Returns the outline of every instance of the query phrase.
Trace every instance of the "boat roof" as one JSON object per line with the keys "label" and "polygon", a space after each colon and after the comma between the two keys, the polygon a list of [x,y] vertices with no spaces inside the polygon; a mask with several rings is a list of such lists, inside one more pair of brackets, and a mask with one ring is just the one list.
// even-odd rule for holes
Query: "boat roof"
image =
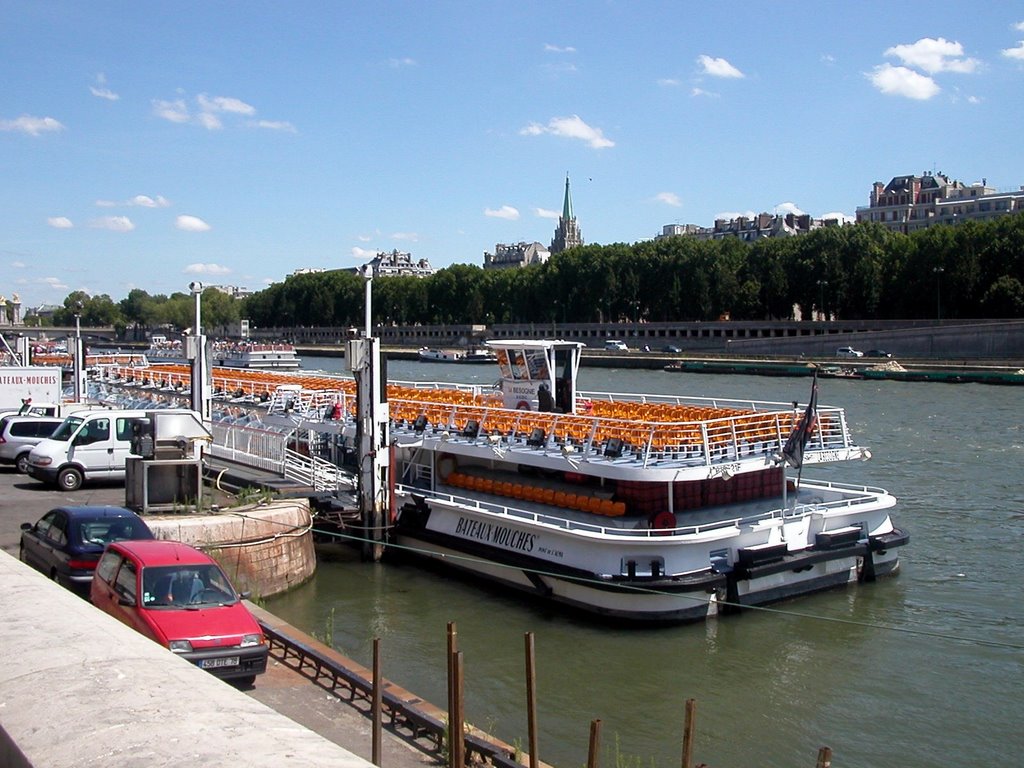
{"label": "boat roof", "polygon": [[565,340],[554,340],[543,339],[539,340],[489,340],[485,342],[489,347],[500,349],[538,349],[573,348],[579,349],[585,347],[584,343]]}

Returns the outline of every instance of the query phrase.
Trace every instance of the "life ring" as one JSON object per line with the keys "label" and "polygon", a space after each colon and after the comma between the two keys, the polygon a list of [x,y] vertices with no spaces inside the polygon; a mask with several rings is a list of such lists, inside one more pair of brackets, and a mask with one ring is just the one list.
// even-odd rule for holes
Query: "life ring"
{"label": "life ring", "polygon": [[516,410],[531,410],[530,403],[525,400],[520,400],[516,406]]}
{"label": "life ring", "polygon": [[667,510],[663,510],[652,515],[649,521],[651,529],[666,531],[677,528],[677,523],[676,516],[671,512]]}
{"label": "life ring", "polygon": [[438,475],[443,482],[447,482],[449,475],[457,469],[457,459],[453,456],[449,454],[443,454],[438,458],[437,467]]}

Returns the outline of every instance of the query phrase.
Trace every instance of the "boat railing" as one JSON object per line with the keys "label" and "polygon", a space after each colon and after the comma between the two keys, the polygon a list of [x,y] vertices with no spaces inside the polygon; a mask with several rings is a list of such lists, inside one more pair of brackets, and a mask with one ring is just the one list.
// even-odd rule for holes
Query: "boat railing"
{"label": "boat railing", "polygon": [[286,455],[289,437],[289,433],[273,431],[252,426],[231,424],[225,421],[215,421],[210,428],[214,439],[211,449],[213,455],[266,470],[285,477]]}
{"label": "boat railing", "polygon": [[444,501],[513,520],[519,520],[532,524],[545,525],[571,533],[603,537],[614,536],[637,538],[692,537],[725,530],[735,530],[774,519],[783,520],[803,517],[809,514],[837,510],[875,503],[878,497],[887,493],[883,489],[835,483],[816,483],[816,485],[847,491],[860,492],[859,495],[830,500],[818,499],[808,502],[802,502],[756,513],[673,528],[651,528],[642,523],[632,528],[604,525],[503,504],[441,491],[432,491],[413,486],[397,485],[396,490]]}
{"label": "boat railing", "polygon": [[[642,413],[621,404],[609,410],[595,403],[591,414],[563,414],[509,409],[487,404],[393,399],[389,401],[392,430],[442,433],[457,439],[492,438],[509,447],[570,450],[584,457],[603,457],[612,460],[640,461],[645,465],[666,461],[708,465],[779,453],[802,415],[792,409],[756,412],[719,408],[691,409],[688,420],[670,420],[679,413],[650,411]],[[827,451],[849,448],[852,443],[842,408],[820,407],[807,450]]]}

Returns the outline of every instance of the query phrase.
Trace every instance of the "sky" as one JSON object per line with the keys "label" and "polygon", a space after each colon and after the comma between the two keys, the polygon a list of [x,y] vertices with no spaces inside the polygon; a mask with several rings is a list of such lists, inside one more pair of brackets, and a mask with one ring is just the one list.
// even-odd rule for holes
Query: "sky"
{"label": "sky", "polygon": [[476,1],[277,2],[0,0],[0,218],[0,295],[18,294],[25,307],[60,303],[72,290],[121,300],[135,287],[154,295],[186,292],[191,281],[260,290],[301,268],[350,268],[395,248],[439,268],[459,263],[480,265],[496,243],[551,242],[569,177],[575,214],[587,244],[632,243],[653,238],[668,224],[712,225],[715,219],[764,212],[854,216],[876,182],[929,171],[1007,191],[1024,186],[1024,156],[1020,142],[1024,103],[1024,2],[901,2],[798,0],[792,2]]}

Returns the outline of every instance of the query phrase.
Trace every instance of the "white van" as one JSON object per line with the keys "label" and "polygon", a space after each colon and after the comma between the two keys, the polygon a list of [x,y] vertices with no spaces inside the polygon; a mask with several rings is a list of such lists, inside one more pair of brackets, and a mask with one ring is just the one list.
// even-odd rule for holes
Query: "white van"
{"label": "white van", "polygon": [[[37,480],[56,485],[64,491],[76,491],[84,481],[98,479],[125,480],[127,456],[132,455],[131,443],[135,426],[147,424],[151,413],[143,410],[105,410],[77,412],[66,417],[49,438],[43,440],[34,447],[28,457],[27,473]],[[169,409],[156,413],[199,415],[188,409]]]}
{"label": "white van", "polygon": [[604,348],[607,351],[619,351],[628,352],[629,350],[628,346],[623,341],[610,339],[605,341]]}

